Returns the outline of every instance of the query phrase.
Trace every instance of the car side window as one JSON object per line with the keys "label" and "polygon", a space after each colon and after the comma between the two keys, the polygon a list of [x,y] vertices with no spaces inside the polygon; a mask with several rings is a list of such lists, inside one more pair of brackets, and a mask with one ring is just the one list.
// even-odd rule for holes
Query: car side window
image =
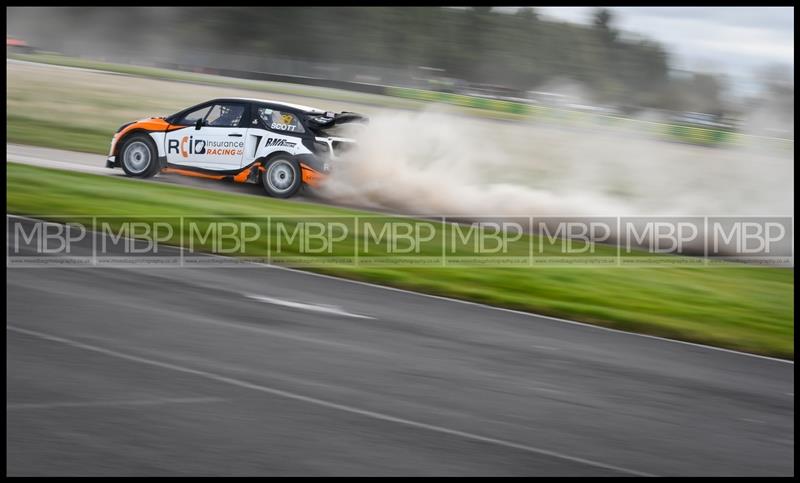
{"label": "car side window", "polygon": [[264,107],[260,107],[258,110],[258,115],[265,125],[272,130],[281,131],[285,131],[289,133],[304,133],[305,131],[304,127],[295,114],[288,112],[275,110]]}
{"label": "car side window", "polygon": [[176,124],[183,125],[194,125],[198,119],[203,119],[210,110],[212,106],[206,106],[188,113],[183,116]]}
{"label": "car side window", "polygon": [[215,127],[238,127],[245,111],[245,106],[241,104],[232,104],[215,104],[208,113],[205,118],[204,125]]}

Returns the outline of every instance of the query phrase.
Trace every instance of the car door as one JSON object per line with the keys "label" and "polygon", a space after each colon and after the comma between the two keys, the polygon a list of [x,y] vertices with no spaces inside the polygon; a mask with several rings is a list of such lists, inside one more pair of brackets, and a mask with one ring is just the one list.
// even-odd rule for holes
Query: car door
{"label": "car door", "polygon": [[248,119],[247,103],[221,101],[203,106],[186,114],[175,123],[185,127],[166,133],[167,161],[171,164],[221,171],[238,169],[241,165]]}

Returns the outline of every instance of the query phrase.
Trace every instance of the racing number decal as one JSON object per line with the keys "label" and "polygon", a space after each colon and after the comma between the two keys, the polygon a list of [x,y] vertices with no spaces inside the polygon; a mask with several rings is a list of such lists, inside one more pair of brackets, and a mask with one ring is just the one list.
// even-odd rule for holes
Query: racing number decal
{"label": "racing number decal", "polygon": [[283,113],[280,117],[280,122],[274,122],[270,125],[272,129],[289,131],[295,131],[296,126],[293,123],[294,119],[292,115],[288,113]]}

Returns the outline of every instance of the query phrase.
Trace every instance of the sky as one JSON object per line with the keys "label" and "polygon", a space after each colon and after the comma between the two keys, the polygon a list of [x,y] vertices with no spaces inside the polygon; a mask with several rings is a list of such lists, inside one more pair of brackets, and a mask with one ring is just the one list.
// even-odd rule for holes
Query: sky
{"label": "sky", "polygon": [[[748,91],[754,84],[751,80],[754,73],[766,64],[781,63],[794,67],[794,7],[608,7],[616,16],[613,24],[620,30],[642,35],[661,42],[673,55],[673,65],[680,69],[718,72],[728,74],[735,90]],[[536,7],[543,18],[556,19],[579,23],[590,23],[594,7]]]}

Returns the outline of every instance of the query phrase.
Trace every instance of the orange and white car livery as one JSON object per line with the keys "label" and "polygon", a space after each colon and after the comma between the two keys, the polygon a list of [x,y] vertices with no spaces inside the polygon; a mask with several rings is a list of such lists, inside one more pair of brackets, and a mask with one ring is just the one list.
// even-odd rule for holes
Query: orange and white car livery
{"label": "orange and white car livery", "polygon": [[281,198],[292,197],[304,184],[316,188],[329,174],[332,161],[355,142],[354,138],[335,136],[344,123],[367,123],[367,117],[351,112],[336,113],[299,105],[258,99],[240,98],[221,98],[204,102],[169,116],[145,119],[125,124],[114,134],[107,162],[109,168],[121,167],[129,177],[151,177],[163,171],[215,179],[228,179],[238,182],[262,183],[268,195]]}

